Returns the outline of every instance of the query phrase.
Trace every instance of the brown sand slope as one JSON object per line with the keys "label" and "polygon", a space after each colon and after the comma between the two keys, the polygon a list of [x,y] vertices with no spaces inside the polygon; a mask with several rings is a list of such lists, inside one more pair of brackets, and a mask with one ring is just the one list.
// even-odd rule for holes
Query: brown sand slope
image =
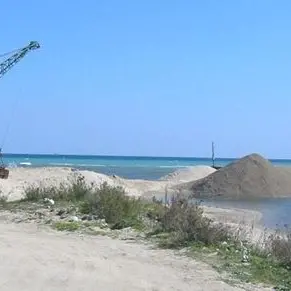
{"label": "brown sand slope", "polygon": [[210,175],[197,181],[192,182],[182,185],[182,189],[189,190],[191,197],[202,198],[212,197],[237,198],[252,198],[275,197],[291,197],[291,173],[289,169],[280,167],[276,167],[258,154],[251,154],[243,158],[224,167]]}

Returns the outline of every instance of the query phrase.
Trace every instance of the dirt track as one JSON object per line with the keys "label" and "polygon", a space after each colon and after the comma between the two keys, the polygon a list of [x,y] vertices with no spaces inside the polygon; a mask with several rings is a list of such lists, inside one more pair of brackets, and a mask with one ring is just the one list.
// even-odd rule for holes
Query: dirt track
{"label": "dirt track", "polygon": [[220,280],[217,273],[203,263],[179,256],[175,256],[172,251],[154,250],[148,246],[102,237],[81,237],[76,234],[57,233],[53,231],[38,230],[35,224],[6,224],[0,221],[0,256],[1,260],[0,271],[0,291],[15,291],[68,290],[73,291],[77,290],[130,291],[144,290],[157,291],[181,290],[202,291],[236,291],[243,290],[228,285]]}

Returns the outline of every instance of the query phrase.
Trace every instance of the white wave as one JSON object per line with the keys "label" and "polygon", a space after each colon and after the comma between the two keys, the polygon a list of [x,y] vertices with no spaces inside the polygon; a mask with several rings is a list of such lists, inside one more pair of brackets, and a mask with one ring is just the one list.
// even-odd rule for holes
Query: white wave
{"label": "white wave", "polygon": [[30,166],[33,164],[30,162],[20,162],[19,165],[22,166]]}
{"label": "white wave", "polygon": [[63,166],[78,167],[105,167],[108,165],[96,164],[84,164],[68,163],[49,163],[49,165],[54,166]]}
{"label": "white wave", "polygon": [[186,168],[191,166],[174,165],[170,166],[157,166],[155,167],[162,168]]}
{"label": "white wave", "polygon": [[76,164],[77,166],[86,167],[107,167],[111,165],[96,164]]}
{"label": "white wave", "polygon": [[71,163],[49,163],[49,165],[54,166],[75,166],[75,164]]}

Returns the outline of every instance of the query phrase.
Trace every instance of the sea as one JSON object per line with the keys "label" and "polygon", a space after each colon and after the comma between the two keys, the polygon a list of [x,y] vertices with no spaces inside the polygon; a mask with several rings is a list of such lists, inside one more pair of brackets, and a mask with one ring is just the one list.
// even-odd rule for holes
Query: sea
{"label": "sea", "polygon": [[[180,168],[199,165],[212,165],[212,160],[209,158],[185,157],[154,157],[122,156],[108,156],[86,155],[68,155],[46,154],[3,154],[3,162],[9,167],[69,167],[94,171],[110,175],[114,174],[124,178],[133,179],[137,179],[156,180]],[[224,166],[236,160],[231,158],[217,158],[215,161],[215,165],[220,166]],[[285,160],[273,159],[275,160],[270,160],[274,165],[291,167],[291,160]]]}
{"label": "sea", "polygon": [[[108,175],[114,174],[127,179],[134,179],[157,180],[166,175],[173,172],[178,169],[198,165],[212,165],[212,160],[209,158],[185,157],[164,157],[112,156],[83,155],[35,154],[3,154],[3,162],[9,167],[70,167],[78,169],[94,171]],[[204,203],[209,205],[221,207],[232,207],[256,210],[260,211],[263,215],[263,224],[267,227],[275,228],[280,227],[291,227],[291,215],[289,215],[291,208],[291,199],[264,199],[252,201],[205,201]],[[291,160],[283,159],[271,159],[272,164],[279,166],[291,167]],[[216,158],[215,165],[220,166],[224,166],[236,160],[229,158]]]}

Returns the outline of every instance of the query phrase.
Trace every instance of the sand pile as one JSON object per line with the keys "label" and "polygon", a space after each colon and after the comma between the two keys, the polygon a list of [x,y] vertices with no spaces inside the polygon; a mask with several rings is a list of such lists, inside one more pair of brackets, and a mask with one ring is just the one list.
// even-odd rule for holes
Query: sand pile
{"label": "sand pile", "polygon": [[257,154],[251,154],[218,170],[206,177],[199,180],[181,185],[181,188],[190,192],[190,197],[203,198],[211,198],[220,196],[227,198],[252,198],[275,197],[291,197],[291,172],[287,168],[277,167],[273,166],[269,161]]}

